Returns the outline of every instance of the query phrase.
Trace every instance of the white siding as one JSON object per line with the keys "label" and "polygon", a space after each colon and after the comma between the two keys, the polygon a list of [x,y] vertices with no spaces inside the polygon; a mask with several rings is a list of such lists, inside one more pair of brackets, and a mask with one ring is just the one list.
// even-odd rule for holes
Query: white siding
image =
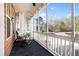
{"label": "white siding", "polygon": [[27,31],[27,27],[26,22],[27,24],[26,19],[24,13],[19,13],[19,18],[17,15],[16,20],[16,31],[18,27],[20,30],[21,35],[22,34],[26,32],[24,31]]}
{"label": "white siding", "polygon": [[4,4],[0,3],[0,56],[3,55],[4,55],[4,51],[3,46],[4,42],[3,44],[4,38],[4,28],[3,30],[4,26],[3,23],[4,25],[4,18],[3,20],[4,14]]}

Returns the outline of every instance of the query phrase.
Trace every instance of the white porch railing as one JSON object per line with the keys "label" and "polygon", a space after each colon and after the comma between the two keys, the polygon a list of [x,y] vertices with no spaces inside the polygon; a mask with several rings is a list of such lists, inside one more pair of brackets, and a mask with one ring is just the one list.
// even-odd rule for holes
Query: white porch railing
{"label": "white porch railing", "polygon": [[[34,39],[41,45],[45,48],[51,53],[54,55],[55,55],[59,56],[57,55],[64,56],[72,56],[74,52],[74,55],[79,55],[79,46],[78,48],[79,44],[78,42],[74,42],[72,37],[70,37],[66,36],[68,37],[64,36],[57,35],[53,33],[40,33],[34,32]],[[74,51],[73,51],[72,47],[76,48],[74,50]],[[73,42],[74,44],[75,45],[72,44]],[[77,48],[77,51],[75,51],[76,50]],[[77,52],[77,53],[76,54],[76,52]]]}

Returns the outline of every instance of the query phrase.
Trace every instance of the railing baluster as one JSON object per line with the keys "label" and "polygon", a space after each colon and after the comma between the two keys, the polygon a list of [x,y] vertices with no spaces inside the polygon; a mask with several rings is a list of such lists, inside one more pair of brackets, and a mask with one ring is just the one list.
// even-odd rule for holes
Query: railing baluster
{"label": "railing baluster", "polygon": [[73,55],[71,53],[71,42],[69,40],[69,55]]}
{"label": "railing baluster", "polygon": [[48,41],[47,43],[48,39],[47,34],[46,32],[46,46],[48,49],[47,45]]}
{"label": "railing baluster", "polygon": [[71,52],[72,56],[75,56],[75,51],[74,42],[72,42],[71,45]]}
{"label": "railing baluster", "polygon": [[57,38],[55,38],[55,50],[57,53]]}
{"label": "railing baluster", "polygon": [[66,44],[66,40],[64,40],[64,55],[67,56],[67,49]]}
{"label": "railing baluster", "polygon": [[50,48],[50,37],[48,37],[49,41],[48,39],[48,44],[49,46],[48,47]]}
{"label": "railing baluster", "polygon": [[[44,46],[44,43],[46,43],[46,47],[50,49],[48,50],[50,50],[55,53],[59,55],[64,55],[65,56],[69,55],[69,56],[74,54],[73,47],[74,49],[74,42],[71,41],[73,40],[69,40],[73,38],[63,36],[55,35],[51,36],[46,34],[44,36],[44,33],[42,33],[36,32],[38,33],[34,33],[34,37],[36,40],[39,39],[38,41],[42,43]],[[42,37],[41,39],[39,38]],[[37,37],[36,38],[36,36],[37,36]],[[46,40],[46,41],[45,42],[45,40]],[[72,51],[73,51],[73,52],[72,53]]]}
{"label": "railing baluster", "polygon": [[56,49],[57,45],[57,41],[56,40],[57,40],[55,36],[55,53],[56,51],[57,53]]}
{"label": "railing baluster", "polygon": [[55,47],[56,51],[57,53],[57,38],[55,38],[56,42],[55,40],[56,48]]}
{"label": "railing baluster", "polygon": [[51,38],[51,51],[52,49],[52,36]]}
{"label": "railing baluster", "polygon": [[39,40],[39,31],[37,37],[38,35],[37,39],[38,37],[38,42]]}
{"label": "railing baluster", "polygon": [[60,39],[60,47],[61,45],[60,49],[60,53],[62,56],[62,39]]}
{"label": "railing baluster", "polygon": [[69,41],[67,41],[67,47],[66,45],[67,49],[67,57],[68,55],[68,49]]}
{"label": "railing baluster", "polygon": [[55,50],[55,36],[54,38],[54,52]]}
{"label": "railing baluster", "polygon": [[69,42],[69,52],[70,54],[68,55],[72,56],[72,52],[73,54],[72,49],[72,42]]}
{"label": "railing baluster", "polygon": [[59,46],[58,37],[57,39],[57,51],[59,55]]}
{"label": "railing baluster", "polygon": [[49,40],[50,40],[48,35],[47,46],[49,49]]}
{"label": "railing baluster", "polygon": [[53,36],[52,38],[52,51],[53,49]]}
{"label": "railing baluster", "polygon": [[46,38],[47,34],[45,37],[45,45],[46,47],[46,43],[47,37]]}

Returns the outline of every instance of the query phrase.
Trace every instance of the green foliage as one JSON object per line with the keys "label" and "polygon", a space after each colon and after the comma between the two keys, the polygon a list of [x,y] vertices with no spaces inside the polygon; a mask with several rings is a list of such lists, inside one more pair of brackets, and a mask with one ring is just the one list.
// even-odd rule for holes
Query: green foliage
{"label": "green foliage", "polygon": [[[51,32],[71,32],[72,30],[71,26],[72,27],[71,21],[71,17],[68,18],[62,19],[57,20],[59,19],[57,19],[52,21],[48,20],[50,21],[48,25],[48,31]],[[43,18],[41,17],[39,17],[39,24],[41,25],[40,29],[42,32],[46,32],[47,30],[47,23],[45,23],[43,22]],[[79,32],[79,16],[76,16],[76,32]],[[38,28],[37,27],[37,29],[38,29]]]}
{"label": "green foliage", "polygon": [[76,27],[76,32],[79,32],[79,23]]}

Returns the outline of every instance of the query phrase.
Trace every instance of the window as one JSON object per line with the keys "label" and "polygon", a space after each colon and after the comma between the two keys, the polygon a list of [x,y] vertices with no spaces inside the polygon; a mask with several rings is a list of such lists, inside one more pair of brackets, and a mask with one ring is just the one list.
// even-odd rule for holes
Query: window
{"label": "window", "polygon": [[75,23],[76,21],[75,26],[76,24],[75,28],[76,26],[76,36],[79,36],[79,4],[77,2],[75,5]]}
{"label": "window", "polygon": [[7,39],[10,35],[10,20],[7,16]]}
{"label": "window", "polygon": [[[79,56],[79,3],[75,3],[75,39],[76,37],[75,42],[75,47],[74,45],[75,51],[75,55],[78,56]],[[77,43],[76,44],[76,42],[77,42]]]}
{"label": "window", "polygon": [[[71,5],[69,3],[50,3],[50,4],[48,4],[48,6],[47,6],[47,15],[48,15],[48,30],[49,32],[57,32],[57,34],[59,35],[60,32],[63,32],[61,33],[63,35],[64,34],[64,35],[69,35],[71,32],[73,30],[71,28],[72,25],[71,25],[71,9],[70,8],[71,8]],[[58,33],[59,32],[59,33]],[[62,33],[63,33],[63,34]]]}
{"label": "window", "polygon": [[7,39],[10,35],[10,4],[8,2],[6,5],[6,37]]}
{"label": "window", "polygon": [[38,25],[39,32],[47,32],[47,25],[46,12],[46,7],[47,6],[43,7],[44,8],[39,11],[39,12],[37,21]]}
{"label": "window", "polygon": [[10,3],[7,3],[6,5],[7,15],[10,16]]}

